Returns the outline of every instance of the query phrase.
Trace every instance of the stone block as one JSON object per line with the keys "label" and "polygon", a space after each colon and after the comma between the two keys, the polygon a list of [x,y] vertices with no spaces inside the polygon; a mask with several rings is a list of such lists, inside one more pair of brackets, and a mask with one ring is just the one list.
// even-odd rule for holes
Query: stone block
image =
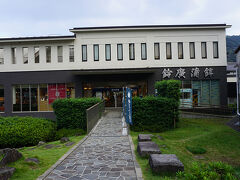
{"label": "stone block", "polygon": [[149,134],[139,134],[138,137],[138,142],[151,141],[151,136],[153,135]]}
{"label": "stone block", "polygon": [[1,161],[0,162],[0,166],[4,166],[9,163],[11,162],[15,162],[16,161],[22,157],[22,154],[15,149],[5,148],[7,149],[3,149],[1,152],[2,155],[3,153],[3,157]]}
{"label": "stone block", "polygon": [[171,173],[175,173],[179,171],[184,171],[184,166],[180,160],[179,160],[175,154],[151,154],[149,158],[149,164],[153,172],[160,173],[166,173],[164,172]]}
{"label": "stone block", "polygon": [[138,145],[137,150],[140,156],[145,157],[145,156],[149,156],[151,154],[161,154],[160,148],[158,146],[155,142],[149,141],[145,141],[147,142],[139,142]]}
{"label": "stone block", "polygon": [[0,168],[0,179],[2,180],[6,180],[10,179],[10,178],[13,174],[15,172],[15,168],[11,167],[2,167],[4,168]]}

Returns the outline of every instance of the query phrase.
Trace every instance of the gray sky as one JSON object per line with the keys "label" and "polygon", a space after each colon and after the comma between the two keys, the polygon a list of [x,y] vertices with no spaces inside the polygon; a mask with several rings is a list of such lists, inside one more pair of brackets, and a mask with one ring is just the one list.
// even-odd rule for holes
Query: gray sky
{"label": "gray sky", "polygon": [[0,37],[40,36],[51,35],[70,35],[69,29],[74,27],[97,26],[124,25],[140,25],[163,24],[185,24],[208,23],[224,23],[231,24],[232,28],[227,30],[228,35],[240,35],[240,0],[155,0],[0,0],[1,9],[0,14]]}

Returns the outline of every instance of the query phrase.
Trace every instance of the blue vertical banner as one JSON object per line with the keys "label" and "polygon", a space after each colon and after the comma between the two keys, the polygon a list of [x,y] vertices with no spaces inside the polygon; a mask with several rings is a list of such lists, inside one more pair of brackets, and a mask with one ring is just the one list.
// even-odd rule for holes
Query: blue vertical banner
{"label": "blue vertical banner", "polygon": [[125,101],[126,99],[125,104],[125,119],[127,124],[129,124],[129,108],[128,104],[129,102],[128,93],[129,89],[128,91],[129,87],[128,89],[126,86],[125,91],[126,89],[125,94],[126,92],[125,97],[126,97]]}
{"label": "blue vertical banner", "polygon": [[122,99],[123,113],[124,118],[125,116],[125,88],[123,86],[123,95]]}
{"label": "blue vertical banner", "polygon": [[127,106],[127,109],[126,122],[132,125],[132,90],[130,88],[126,88],[126,100],[127,104],[126,102]]}

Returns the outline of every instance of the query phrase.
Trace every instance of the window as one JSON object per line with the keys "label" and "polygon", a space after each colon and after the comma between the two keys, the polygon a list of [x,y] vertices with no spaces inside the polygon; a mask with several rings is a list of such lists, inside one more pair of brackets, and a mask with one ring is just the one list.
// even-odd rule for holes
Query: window
{"label": "window", "polygon": [[147,47],[146,43],[141,43],[141,58],[142,60],[146,60],[147,58]]}
{"label": "window", "polygon": [[14,47],[15,48],[11,48],[11,52],[12,64],[16,64],[16,48]]}
{"label": "window", "polygon": [[30,95],[31,93],[30,97],[31,99],[30,98],[31,102],[30,111],[38,111],[38,105],[39,101],[38,94],[38,85],[36,84],[34,85],[30,85]]}
{"label": "window", "polygon": [[39,47],[34,47],[34,57],[35,63],[39,63],[40,57],[39,51]]}
{"label": "window", "polygon": [[21,90],[20,85],[17,85],[13,87],[13,111],[21,111]]}
{"label": "window", "polygon": [[22,105],[22,111],[30,111],[30,97],[29,99],[30,95],[30,90],[29,85],[21,85],[21,89]]}
{"label": "window", "polygon": [[135,54],[134,43],[130,43],[129,46],[129,59],[131,60],[135,60]]}
{"label": "window", "polygon": [[4,87],[0,85],[0,112],[4,112]]}
{"label": "window", "polygon": [[194,42],[190,42],[189,45],[190,55],[190,59],[195,59],[195,43]]}
{"label": "window", "polygon": [[69,60],[70,62],[74,62],[74,47],[75,46],[71,45],[69,47]]}
{"label": "window", "polygon": [[155,60],[161,59],[160,58],[160,48],[159,43],[154,43],[154,54]]}
{"label": "window", "polygon": [[59,63],[63,62],[63,46],[58,46],[57,49],[58,57],[58,61]]}
{"label": "window", "polygon": [[207,47],[206,42],[201,42],[201,55],[203,59],[207,58]]}
{"label": "window", "polygon": [[110,61],[111,59],[111,45],[110,44],[106,44],[105,47],[105,57],[106,61]]}
{"label": "window", "polygon": [[[21,85],[17,85],[13,86],[13,111],[21,111],[19,112],[28,111],[51,111],[53,110],[51,104],[56,98],[74,98],[75,96],[75,88],[73,83],[67,83],[69,84],[62,83],[58,83],[60,84],[53,83],[55,84],[41,84]],[[3,99],[1,96],[3,95],[3,91],[1,91],[1,87],[0,85],[0,112],[1,110],[1,106]]]}
{"label": "window", "polygon": [[183,57],[183,42],[178,42],[178,59],[183,59],[184,55]]}
{"label": "window", "polygon": [[171,45],[170,41],[169,43],[168,41],[166,44],[166,58],[168,59],[172,59]]}
{"label": "window", "polygon": [[2,48],[0,48],[0,64],[4,64],[4,49]]}
{"label": "window", "polygon": [[213,42],[213,57],[215,58],[219,58],[218,44],[218,42]]}
{"label": "window", "polygon": [[23,62],[24,64],[28,64],[28,48],[27,47],[23,47],[22,51],[23,55]]}
{"label": "window", "polygon": [[99,45],[98,44],[94,44],[93,47],[93,49],[94,53],[93,51],[94,55],[94,61],[99,61]]}
{"label": "window", "polygon": [[123,60],[123,45],[121,44],[117,44],[117,59],[119,60]]}
{"label": "window", "polygon": [[87,45],[82,45],[82,61],[87,61]]}
{"label": "window", "polygon": [[46,61],[47,63],[51,63],[51,46],[46,46]]}

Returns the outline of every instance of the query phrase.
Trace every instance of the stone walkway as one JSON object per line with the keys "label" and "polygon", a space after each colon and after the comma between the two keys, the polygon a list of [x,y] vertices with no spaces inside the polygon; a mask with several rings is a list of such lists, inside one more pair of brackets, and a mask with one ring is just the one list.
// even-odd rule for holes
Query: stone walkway
{"label": "stone walkway", "polygon": [[111,180],[133,180],[137,179],[136,174],[132,153],[128,136],[122,136],[122,124],[121,115],[120,111],[108,111],[100,122],[90,136],[79,146],[64,160],[44,179],[47,180]]}

